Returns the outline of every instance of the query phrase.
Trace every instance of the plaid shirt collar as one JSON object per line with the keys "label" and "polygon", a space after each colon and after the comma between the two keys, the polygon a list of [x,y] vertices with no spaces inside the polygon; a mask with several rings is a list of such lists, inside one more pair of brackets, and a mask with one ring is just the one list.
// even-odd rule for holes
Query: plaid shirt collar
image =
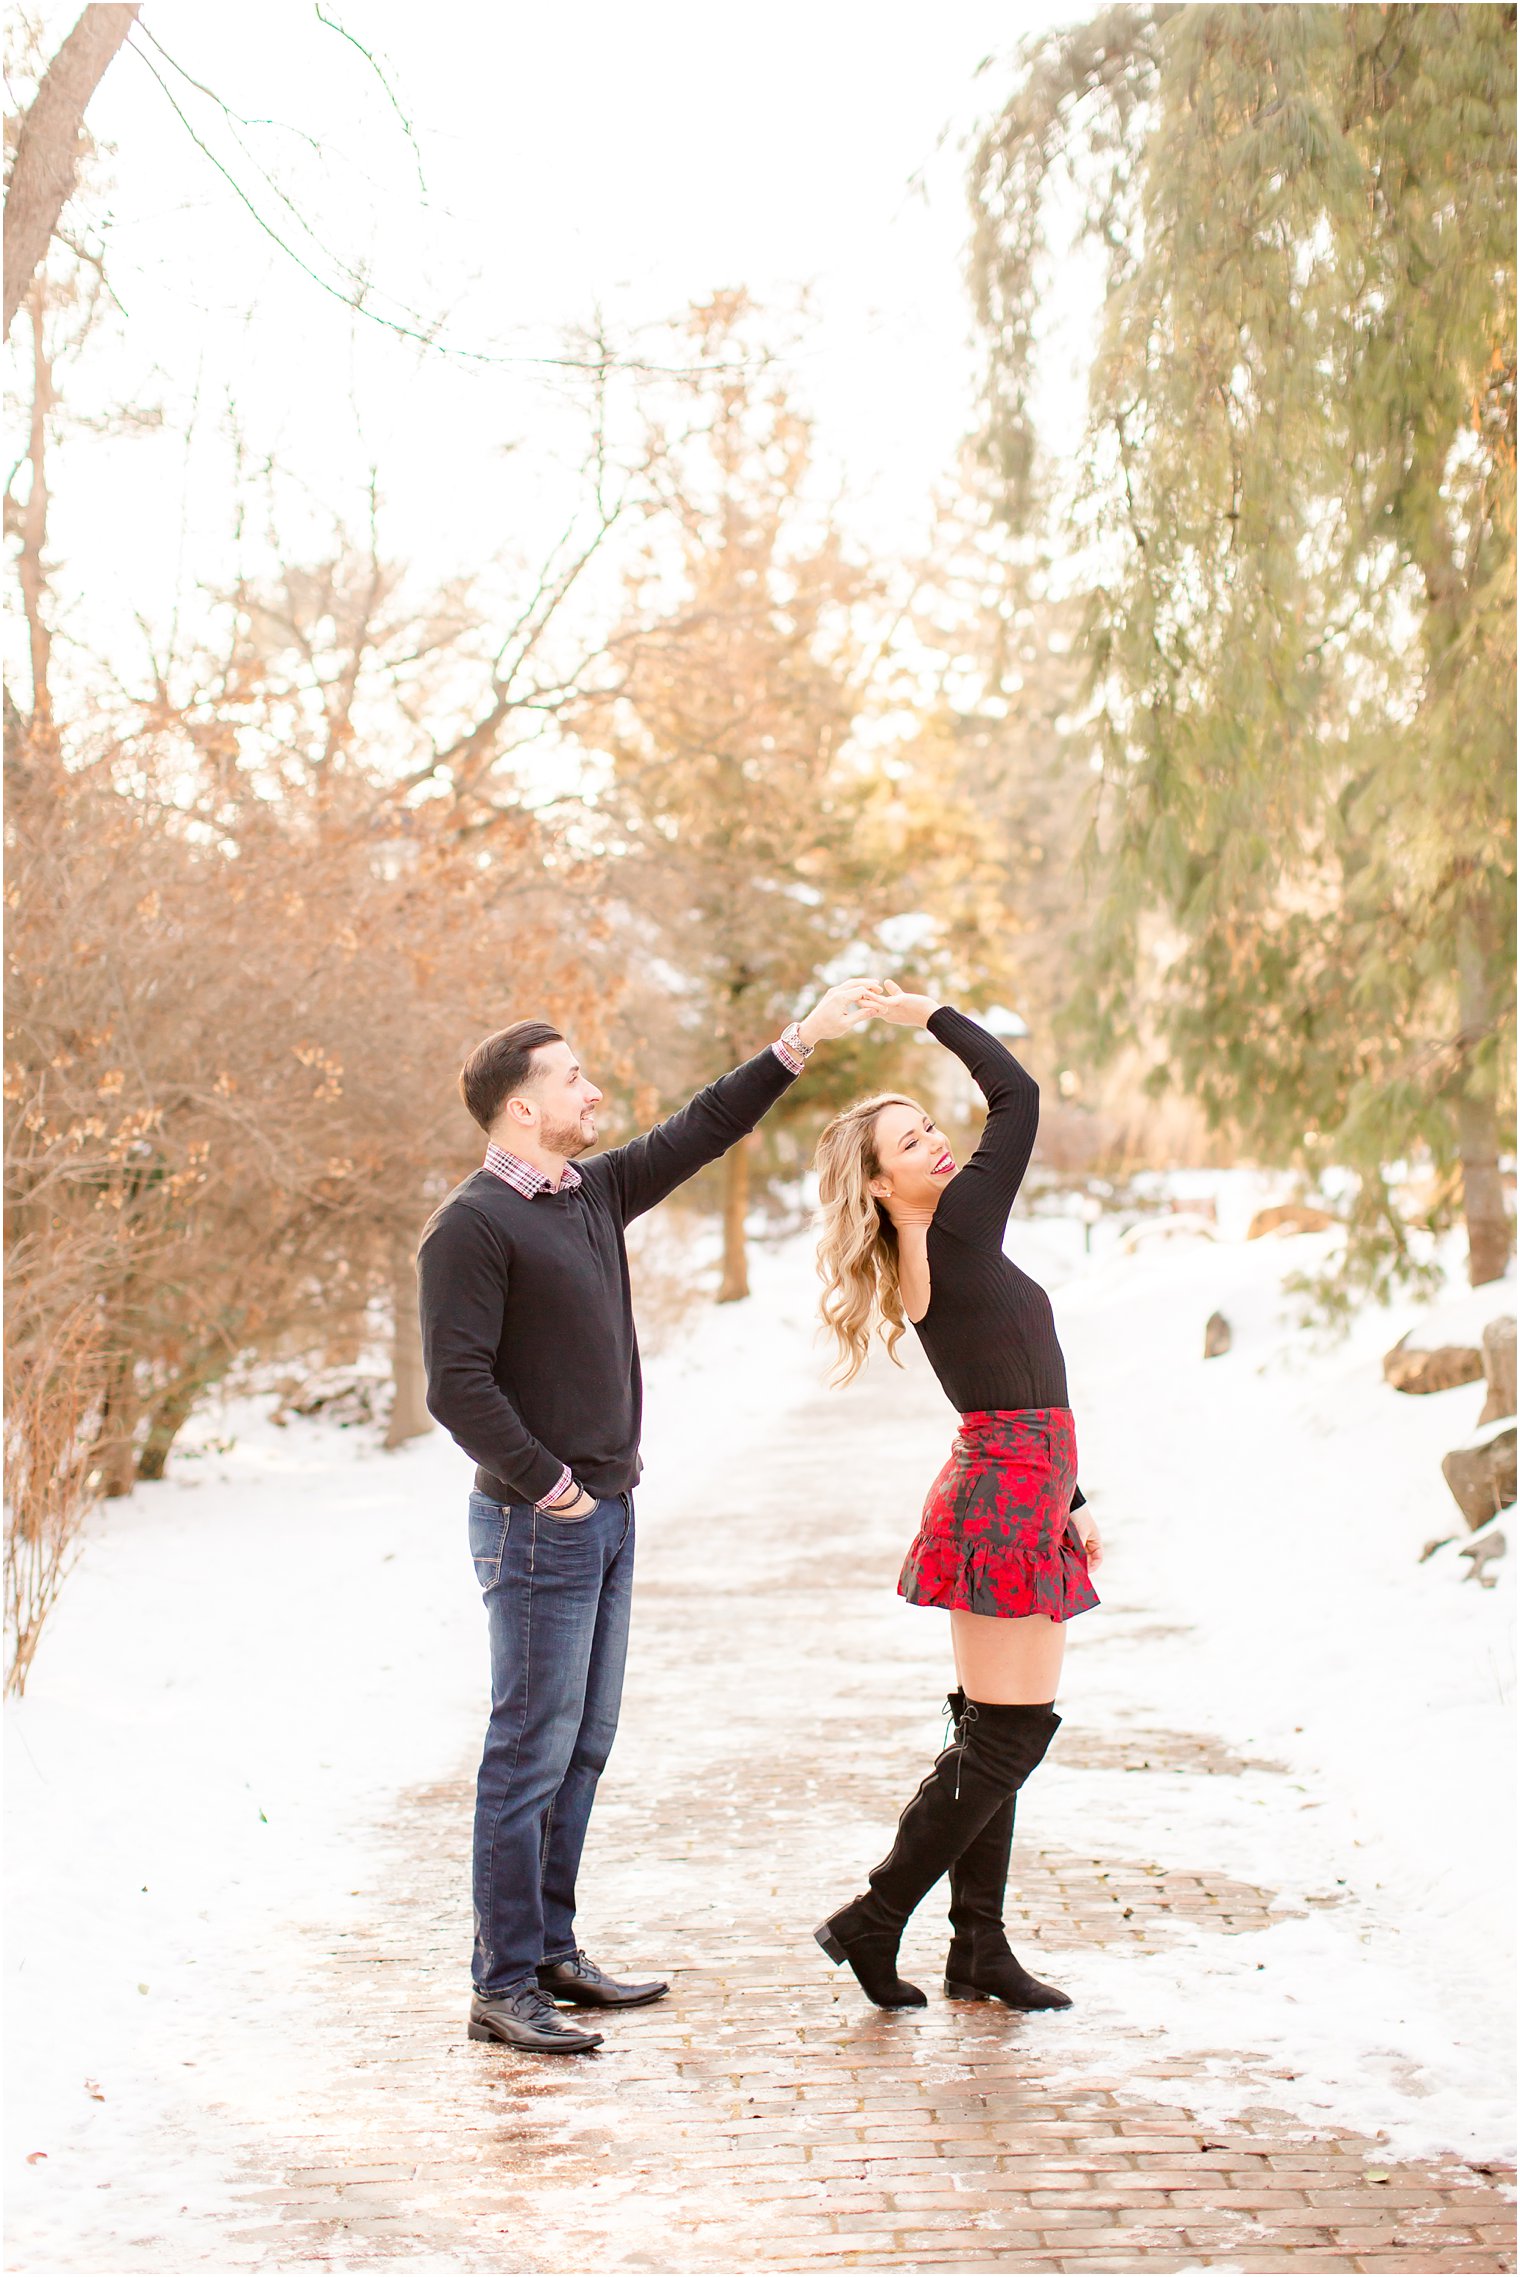
{"label": "plaid shirt collar", "polygon": [[570,1191],[580,1186],[583,1179],[572,1163],[567,1162],[557,1185],[553,1184],[541,1170],[495,1144],[487,1147],[483,1167],[527,1198],[532,1198],[542,1192]]}

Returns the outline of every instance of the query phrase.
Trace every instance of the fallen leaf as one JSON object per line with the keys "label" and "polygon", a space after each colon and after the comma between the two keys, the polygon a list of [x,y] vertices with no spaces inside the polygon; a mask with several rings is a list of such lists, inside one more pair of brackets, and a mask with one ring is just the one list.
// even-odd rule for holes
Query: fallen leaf
{"label": "fallen leaf", "polygon": [[1383,2168],[1374,2168],[1364,2170],[1363,2180],[1369,2183],[1378,2184],[1388,2184],[1393,2178],[1391,2171]]}
{"label": "fallen leaf", "polygon": [[97,2081],[88,2078],[83,2082],[86,2093],[96,2100],[104,2102],[105,2096]]}
{"label": "fallen leaf", "polygon": [[26,2155],[26,2163],[33,2164],[44,2162],[49,2154],[43,2151],[35,2151]]}

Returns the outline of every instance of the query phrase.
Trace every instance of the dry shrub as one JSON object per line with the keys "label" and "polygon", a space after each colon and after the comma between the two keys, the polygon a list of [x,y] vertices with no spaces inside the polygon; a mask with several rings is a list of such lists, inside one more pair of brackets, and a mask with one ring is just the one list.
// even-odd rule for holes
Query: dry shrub
{"label": "dry shrub", "polygon": [[[57,1593],[82,1498],[158,1475],[193,1402],[238,1363],[271,1358],[310,1366],[371,1336],[377,1306],[412,1307],[410,1254],[432,1202],[479,1159],[479,1139],[453,1088],[460,1062],[482,1033],[522,1014],[551,1009],[598,1043],[586,945],[572,884],[546,870],[544,842],[530,819],[505,811],[489,830],[459,830],[441,808],[411,813],[358,768],[271,799],[188,733],[184,720],[157,718],[135,742],[65,766],[54,749],[19,736],[8,767],[7,1266],[20,1299],[11,1327],[18,1490],[14,1601],[29,1660],[42,1614]],[[89,1369],[64,1362],[90,1323]]]}
{"label": "dry shrub", "polygon": [[1203,1112],[1194,1101],[1173,1093],[1157,1098],[1135,1085],[1105,1084],[1098,1105],[1068,1103],[1051,1097],[1049,1086],[1042,1104],[1037,1159],[1046,1169],[1065,1174],[1091,1172],[1124,1176],[1140,1168],[1213,1166],[1236,1159],[1229,1140],[1209,1131]]}
{"label": "dry shrub", "polygon": [[628,1227],[627,1242],[632,1292],[641,1350],[647,1357],[667,1348],[679,1335],[699,1303],[710,1302],[716,1285],[717,1245],[712,1218],[668,1202],[657,1212],[643,1216]]}
{"label": "dry shrub", "polygon": [[210,844],[173,806],[123,792],[105,767],[44,776],[14,792],[8,1067],[12,1265],[26,1283],[94,1294],[104,1309],[107,1386],[103,1441],[108,1490],[130,1482],[132,1449],[156,1466],[189,1401],[242,1351],[318,1350],[357,1329],[373,1296],[388,1290],[397,1240],[414,1241],[431,1193],[468,1167],[477,1143],[452,1088],[459,1063],[478,1035],[515,1012],[580,994],[556,930],[532,904],[541,884],[532,855],[500,847],[486,867],[445,840],[367,832],[351,814],[256,807]]}
{"label": "dry shrub", "polygon": [[104,1395],[103,1351],[98,1307],[85,1300],[53,1321],[35,1311],[25,1324],[12,1319],[6,1357],[4,1442],[6,1690],[20,1695],[24,1690],[41,1629],[72,1565],[84,1519],[98,1495],[95,1446]]}

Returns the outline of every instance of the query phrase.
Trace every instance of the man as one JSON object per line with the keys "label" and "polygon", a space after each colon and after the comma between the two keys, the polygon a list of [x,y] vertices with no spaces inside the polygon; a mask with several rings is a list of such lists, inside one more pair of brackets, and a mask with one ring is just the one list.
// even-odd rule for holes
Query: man
{"label": "man", "polygon": [[599,1093],[556,1028],[525,1020],[484,1039],[461,1070],[460,1093],[489,1140],[484,1164],[446,1198],[426,1227],[417,1259],[429,1410],[479,1466],[468,1511],[471,1549],[488,1612],[493,1702],[477,1787],[473,1876],[475,1934],[470,2036],[543,2052],[573,2053],[600,2045],[602,2035],[567,2023],[555,2003],[600,2011],[658,2000],[666,1982],[616,1982],[579,1949],[574,1933],[576,1877],[596,1787],[617,1730],[635,1553],[632,1491],[640,1472],[641,1381],[623,1229],[755,1127],[800,1072],[816,1044],[856,1026],[863,980],[835,986],[770,1048],[700,1091],[685,1108],[647,1134],[574,1167],[594,1144]]}

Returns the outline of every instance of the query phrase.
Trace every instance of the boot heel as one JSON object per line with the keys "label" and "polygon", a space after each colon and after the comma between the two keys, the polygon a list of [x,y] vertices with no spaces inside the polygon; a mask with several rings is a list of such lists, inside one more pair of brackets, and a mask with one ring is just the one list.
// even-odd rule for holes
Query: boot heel
{"label": "boot heel", "polygon": [[972,1984],[957,1981],[948,1976],[944,1980],[943,1989],[946,1998],[955,2000],[973,2002],[985,2001],[993,1997]]}
{"label": "boot heel", "polygon": [[472,2041],[494,2042],[497,2036],[487,2027],[472,2020],[467,2026],[467,2038]]}
{"label": "boot heel", "polygon": [[827,1922],[814,1931],[815,1940],[824,1952],[836,1966],[844,1964],[847,1958],[846,1951]]}

